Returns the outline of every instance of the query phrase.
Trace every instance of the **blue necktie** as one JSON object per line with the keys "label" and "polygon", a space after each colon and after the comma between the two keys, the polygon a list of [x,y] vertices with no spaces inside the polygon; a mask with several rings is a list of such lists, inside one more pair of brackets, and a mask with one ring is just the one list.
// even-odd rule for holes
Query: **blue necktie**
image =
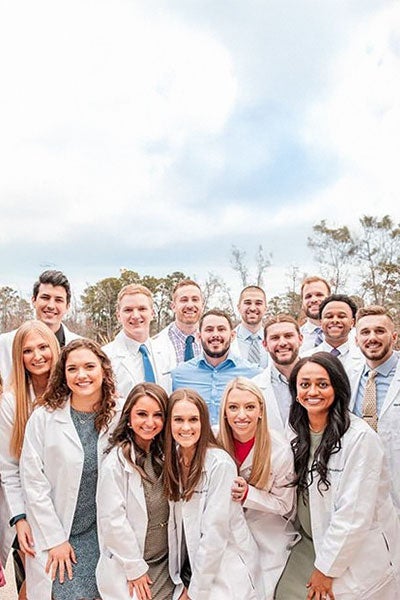
{"label": "blue necktie", "polygon": [[156,381],[153,368],[150,360],[148,350],[146,346],[143,344],[139,347],[139,351],[142,355],[143,364],[144,372],[144,378],[146,382],[150,382],[155,383]]}
{"label": "blue necktie", "polygon": [[318,327],[314,330],[316,334],[314,345],[314,348],[323,342],[323,335],[322,328]]}
{"label": "blue necktie", "polygon": [[185,362],[193,358],[194,357],[193,344],[195,339],[193,335],[188,335],[186,338],[185,343],[184,360]]}
{"label": "blue necktie", "polygon": [[333,348],[330,352],[333,356],[337,357],[341,354],[339,350],[337,348]]}

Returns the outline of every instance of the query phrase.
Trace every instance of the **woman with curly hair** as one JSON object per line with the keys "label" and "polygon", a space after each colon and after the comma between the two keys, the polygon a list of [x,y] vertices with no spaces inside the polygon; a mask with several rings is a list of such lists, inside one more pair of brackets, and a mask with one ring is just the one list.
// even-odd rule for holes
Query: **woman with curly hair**
{"label": "woman with curly hair", "polygon": [[54,333],[42,321],[30,320],[21,325],[16,332],[12,346],[12,364],[11,379],[0,401],[0,472],[1,476],[0,511],[0,536],[2,547],[1,557],[5,561],[13,543],[17,584],[20,600],[26,599],[24,580],[24,558],[26,554],[34,556],[34,543],[30,526],[26,518],[25,504],[20,480],[19,463],[27,420],[34,408],[39,405],[60,352],[59,345]]}
{"label": "woman with curly hair", "polygon": [[117,396],[110,361],[97,343],[87,339],[76,339],[64,347],[42,400],[42,406],[35,410],[28,421],[21,458],[21,478],[26,500],[27,519],[31,526],[35,547],[36,557],[28,556],[26,562],[27,593],[29,598],[48,600],[95,599],[99,598],[95,577],[95,570],[99,555],[95,500],[99,468],[109,435],[116,424]]}
{"label": "woman with curly hair", "polygon": [[389,480],[382,443],[375,431],[364,421],[349,413],[350,384],[341,362],[335,357],[324,351],[298,361],[292,372],[289,384],[293,401],[290,409],[289,422],[294,434],[292,442],[298,486],[297,526],[302,538],[292,551],[275,593],[275,598],[281,600],[362,600],[393,600],[400,597],[398,578],[400,563],[400,525],[390,494]]}
{"label": "woman with curly hair", "polygon": [[163,437],[168,398],[163,388],[153,383],[143,383],[135,386],[129,394],[123,408],[121,418],[112,436],[108,454],[102,464],[97,496],[101,550],[101,555],[97,571],[99,591],[103,600],[128,600],[134,596],[138,600],[170,600],[180,595],[169,575],[168,556],[168,531],[169,505],[163,491],[163,472],[164,462]]}

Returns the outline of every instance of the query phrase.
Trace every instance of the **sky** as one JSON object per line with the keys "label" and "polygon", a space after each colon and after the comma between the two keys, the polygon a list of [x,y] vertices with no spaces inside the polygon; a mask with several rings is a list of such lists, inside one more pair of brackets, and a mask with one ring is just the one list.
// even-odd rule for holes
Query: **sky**
{"label": "sky", "polygon": [[330,226],[347,225],[356,230],[360,215],[389,215],[400,222],[400,76],[400,5],[398,0],[245,0],[71,0],[62,3],[51,0],[0,0],[0,211],[0,286],[9,285],[29,297],[33,280],[47,267],[65,271],[77,293],[103,277],[118,276],[120,267],[159,277],[178,270],[203,282],[209,272],[221,275],[236,293],[240,282],[229,264],[232,244],[246,252],[250,270],[259,244],[273,257],[265,279],[267,295],[283,294],[288,284],[286,273],[294,265],[302,273],[315,274],[319,270],[306,243],[314,225],[325,218]]}

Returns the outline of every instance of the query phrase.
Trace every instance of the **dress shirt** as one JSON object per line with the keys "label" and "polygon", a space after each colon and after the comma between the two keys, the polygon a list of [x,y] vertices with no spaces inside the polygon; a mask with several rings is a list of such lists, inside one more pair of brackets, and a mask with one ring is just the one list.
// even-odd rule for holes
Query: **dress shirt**
{"label": "dress shirt", "polygon": [[[300,331],[303,337],[303,339],[300,351],[301,356],[306,352],[313,349],[315,347],[315,343],[320,327],[319,325],[316,325],[309,320],[306,320],[304,324],[300,327]],[[321,333],[322,337],[324,335]]]}
{"label": "dress shirt", "polygon": [[194,389],[200,394],[207,404],[209,409],[211,424],[216,425],[219,420],[219,409],[222,396],[226,385],[233,379],[240,376],[242,377],[251,378],[261,373],[262,369],[250,363],[243,358],[230,353],[224,361],[215,367],[210,364],[203,352],[197,357],[195,357],[189,361],[181,363],[171,372],[172,380],[172,389],[174,390],[185,387]]}
{"label": "dress shirt", "polygon": [[[364,358],[359,348],[356,346],[354,341],[349,338],[347,342],[336,348],[341,353],[338,357],[346,371],[346,372],[350,379],[356,371],[361,368]],[[317,352],[326,352],[331,353],[333,347],[325,341],[324,341],[312,350],[303,354],[302,356],[309,356]]]}
{"label": "dress shirt", "polygon": [[273,363],[271,366],[271,381],[275,396],[276,397],[280,413],[283,423],[287,423],[292,399],[289,389],[289,383],[286,377],[281,373],[279,371]]}
{"label": "dress shirt", "polygon": [[[168,335],[170,340],[174,347],[177,359],[177,364],[184,361],[185,347],[187,335],[180,330],[177,326],[175,322],[172,322],[168,329]],[[194,335],[193,349],[194,357],[199,355],[201,351],[201,344],[197,341],[195,333]]]}
{"label": "dress shirt", "polygon": [[[240,354],[244,359],[248,360],[249,352],[252,343],[252,339],[253,333],[246,328],[241,322],[236,329],[236,337]],[[264,333],[262,326],[255,334],[257,336],[260,349],[260,362],[258,366],[262,367],[263,369],[267,366],[268,362],[268,354],[266,350],[263,345]]]}
{"label": "dress shirt", "polygon": [[149,358],[153,368],[154,373],[156,373],[154,361],[151,350],[150,337],[144,342],[138,342],[134,339],[130,338],[123,333],[124,342],[128,351],[132,358],[132,365],[131,372],[136,374],[137,379],[144,382],[145,378],[143,361],[143,357],[139,350],[140,346],[143,344],[146,346],[148,353]]}
{"label": "dress shirt", "polygon": [[[399,354],[394,352],[384,363],[373,369],[377,374],[375,378],[376,386],[376,401],[378,419],[390,385],[393,379],[399,359]],[[369,373],[372,369],[366,364],[365,364],[359,383],[356,399],[353,411],[357,416],[362,417],[362,410],[366,383],[368,378]]]}

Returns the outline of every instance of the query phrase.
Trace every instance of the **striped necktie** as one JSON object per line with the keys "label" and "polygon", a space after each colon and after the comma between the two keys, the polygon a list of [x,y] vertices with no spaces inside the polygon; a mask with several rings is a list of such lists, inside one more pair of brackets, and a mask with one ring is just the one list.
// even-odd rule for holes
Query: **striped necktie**
{"label": "striped necktie", "polygon": [[258,335],[256,334],[252,334],[246,339],[250,340],[250,346],[248,354],[248,361],[255,364],[259,365],[261,356]]}

